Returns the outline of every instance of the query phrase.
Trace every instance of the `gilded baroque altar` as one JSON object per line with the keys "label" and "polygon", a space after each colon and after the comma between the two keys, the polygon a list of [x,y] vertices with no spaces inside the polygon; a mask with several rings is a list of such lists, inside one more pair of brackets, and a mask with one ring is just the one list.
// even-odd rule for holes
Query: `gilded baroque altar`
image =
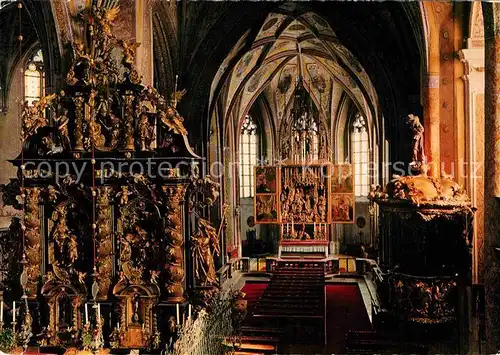
{"label": "gilded baroque altar", "polygon": [[[119,8],[90,7],[82,11],[75,20],[82,36],[69,46],[69,67],[63,89],[22,108],[22,153],[11,162],[18,168],[18,176],[5,189],[4,197],[7,203],[25,211],[22,223],[12,228],[12,238],[22,243],[22,259],[16,260],[12,270],[19,270],[8,281],[10,291],[4,302],[12,305],[12,328],[25,335],[25,345],[33,344],[60,349],[71,347],[95,351],[107,347],[122,349],[138,348],[161,349],[175,338],[175,334],[193,300],[186,297],[196,284],[185,276],[198,271],[197,264],[214,265],[213,254],[207,251],[204,238],[208,238],[209,247],[217,248],[221,230],[215,233],[209,222],[202,219],[203,207],[214,204],[218,196],[219,185],[198,175],[201,158],[195,154],[188,142],[186,129],[176,107],[186,91],[175,91],[168,100],[151,87],[143,86],[134,62],[137,43],[118,40],[113,33],[113,22]],[[211,269],[209,274],[198,273],[195,280],[205,286],[217,283]],[[188,213],[197,208],[200,218],[197,224],[188,219]]]}

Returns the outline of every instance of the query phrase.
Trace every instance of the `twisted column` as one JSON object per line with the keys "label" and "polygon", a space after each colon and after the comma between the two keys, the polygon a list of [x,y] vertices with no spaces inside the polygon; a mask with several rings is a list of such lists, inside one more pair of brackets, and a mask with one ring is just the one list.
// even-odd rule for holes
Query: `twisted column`
{"label": "twisted column", "polygon": [[186,185],[178,184],[173,185],[165,185],[161,187],[165,198],[165,204],[167,209],[164,224],[164,233],[167,244],[166,251],[167,290],[168,294],[167,302],[181,303],[185,300],[184,295],[184,286],[183,284],[185,273],[183,265],[184,263],[184,240],[181,210],[181,204],[184,200],[186,189]]}
{"label": "twisted column", "polygon": [[25,196],[25,209],[24,226],[26,253],[26,260],[27,262],[25,266],[28,279],[26,289],[26,293],[29,299],[35,299],[37,296],[38,282],[41,271],[41,253],[40,246],[41,240],[39,210],[39,199],[40,189],[36,188],[27,188],[22,192]]}

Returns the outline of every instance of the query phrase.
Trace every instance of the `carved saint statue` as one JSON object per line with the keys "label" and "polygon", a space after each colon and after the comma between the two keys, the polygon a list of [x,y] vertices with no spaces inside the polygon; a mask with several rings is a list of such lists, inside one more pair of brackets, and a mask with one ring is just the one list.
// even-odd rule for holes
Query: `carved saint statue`
{"label": "carved saint statue", "polygon": [[146,112],[142,112],[140,115],[138,125],[138,135],[140,147],[141,151],[147,151],[151,149],[151,146],[154,139],[154,128],[150,123]]}
{"label": "carved saint statue", "polygon": [[425,163],[426,157],[425,159],[424,146],[424,127],[420,122],[419,117],[409,113],[407,120],[407,124],[408,123],[413,134],[413,138],[412,147],[413,150],[412,155],[412,161],[414,164],[419,163]]}
{"label": "carved saint statue", "polygon": [[61,143],[64,149],[66,150],[70,149],[70,143],[68,125],[69,121],[68,114],[68,110],[64,109],[61,114],[57,117],[55,119],[57,126],[57,128],[61,136],[62,141]]}
{"label": "carved saint statue", "polygon": [[216,230],[209,221],[199,217],[198,222],[198,230],[191,238],[191,251],[194,262],[195,276],[198,283],[204,286],[215,284],[217,281],[215,270],[214,259],[213,254],[220,255],[220,249]]}

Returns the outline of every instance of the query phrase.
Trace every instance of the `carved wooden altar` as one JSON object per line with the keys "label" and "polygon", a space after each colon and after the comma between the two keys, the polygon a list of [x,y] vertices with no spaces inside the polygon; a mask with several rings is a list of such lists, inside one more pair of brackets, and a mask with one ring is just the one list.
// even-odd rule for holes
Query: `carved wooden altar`
{"label": "carved wooden altar", "polygon": [[[198,176],[200,157],[193,152],[176,105],[185,92],[175,92],[168,101],[152,87],[144,87],[134,65],[136,44],[117,40],[112,33],[112,21],[118,10],[92,7],[84,10],[77,18],[83,36],[70,46],[69,68],[64,89],[43,98],[31,106],[25,105],[22,116],[23,152],[11,162],[19,169],[20,180],[13,180],[10,185],[13,193],[5,198],[24,206],[24,289],[34,318],[31,342],[58,347],[76,346],[88,350],[95,350],[102,347],[159,349],[171,334],[158,326],[160,319],[172,317],[179,323],[179,305],[182,312],[186,301],[186,289],[192,285],[184,275],[194,266],[188,251],[190,246],[188,212],[195,204],[212,205],[218,195],[218,185]],[[17,290],[8,301],[18,301]]]}

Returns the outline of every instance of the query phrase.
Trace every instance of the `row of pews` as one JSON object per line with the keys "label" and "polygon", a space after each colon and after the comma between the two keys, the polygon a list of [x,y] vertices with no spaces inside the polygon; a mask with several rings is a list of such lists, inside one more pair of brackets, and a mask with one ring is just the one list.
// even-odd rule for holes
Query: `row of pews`
{"label": "row of pews", "polygon": [[[233,339],[234,349],[234,354],[277,354],[279,347],[285,344],[302,343],[318,343],[318,337],[321,344],[325,341],[325,294],[324,267],[323,263],[307,262],[298,262],[280,261],[275,269],[268,286],[259,300],[253,308],[241,330],[241,334]],[[232,340],[226,339],[226,343]]]}

